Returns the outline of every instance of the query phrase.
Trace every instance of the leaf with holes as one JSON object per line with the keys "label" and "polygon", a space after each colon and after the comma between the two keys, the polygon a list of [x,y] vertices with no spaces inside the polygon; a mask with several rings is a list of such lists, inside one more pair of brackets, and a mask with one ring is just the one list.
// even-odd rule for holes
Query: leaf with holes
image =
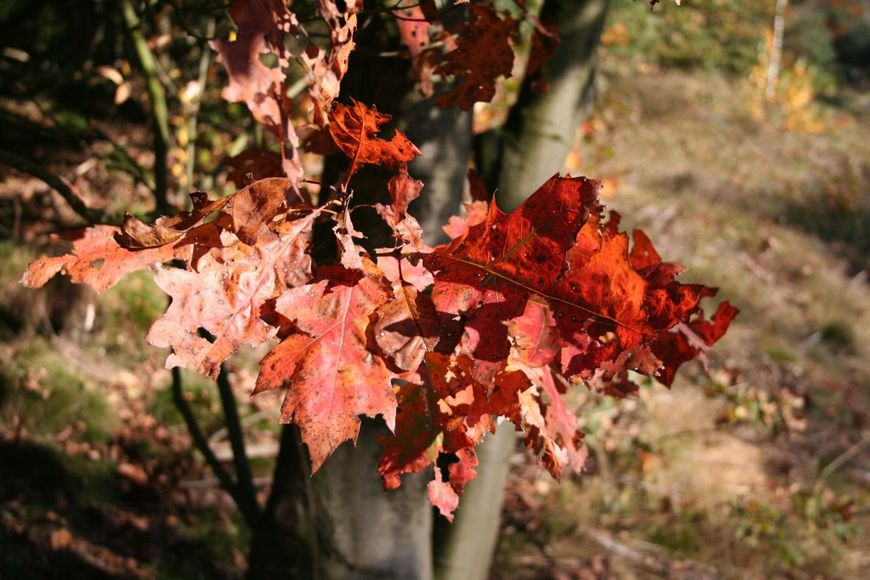
{"label": "leaf with holes", "polygon": [[350,107],[337,102],[330,116],[329,132],[338,148],[353,161],[348,173],[352,175],[360,166],[368,164],[395,168],[414,159],[420,152],[401,131],[396,131],[393,137],[388,141],[376,137],[383,125],[390,121],[390,117],[353,99]]}

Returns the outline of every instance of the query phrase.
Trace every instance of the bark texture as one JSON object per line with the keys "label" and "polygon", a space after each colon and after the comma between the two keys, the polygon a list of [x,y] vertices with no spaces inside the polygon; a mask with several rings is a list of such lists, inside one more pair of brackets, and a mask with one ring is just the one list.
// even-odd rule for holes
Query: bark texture
{"label": "bark texture", "polygon": [[426,500],[426,486],[432,475],[426,472],[405,476],[400,489],[386,492],[376,469],[381,450],[377,438],[389,433],[382,422],[366,420],[355,448],[347,443],[338,448],[312,480],[314,491],[318,536],[320,540],[322,578],[357,579],[406,578],[410,580],[429,580],[432,576],[431,530],[432,526],[432,511]]}

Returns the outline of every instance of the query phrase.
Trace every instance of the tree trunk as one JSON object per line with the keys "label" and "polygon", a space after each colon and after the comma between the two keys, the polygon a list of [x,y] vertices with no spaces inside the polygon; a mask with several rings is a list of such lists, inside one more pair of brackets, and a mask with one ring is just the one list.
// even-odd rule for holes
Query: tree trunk
{"label": "tree trunk", "polygon": [[[606,15],[608,0],[547,0],[542,9],[541,20],[545,23],[558,23],[561,42],[543,70],[551,89],[544,94],[535,93],[528,79],[523,84],[518,102],[511,111],[502,133],[502,156],[493,160],[499,167],[481,167],[483,173],[498,175],[498,204],[505,210],[513,209],[552,175],[561,170],[583,116],[583,106],[589,97],[594,79],[596,50]],[[478,448],[481,462],[478,479],[471,481],[467,486],[452,526],[447,530],[436,558],[438,580],[481,580],[487,577],[498,536],[501,504],[508,472],[507,461],[515,445],[515,437],[510,427],[504,424],[497,434]]]}
{"label": "tree trunk", "polygon": [[[427,499],[426,487],[432,476],[431,470],[402,477],[402,486],[397,490],[385,492],[377,468],[381,447],[376,439],[387,431],[382,423],[366,420],[355,448],[348,444],[341,446],[312,478],[323,578],[395,578],[429,580],[433,575],[432,544],[433,511]],[[423,226],[427,242],[433,244],[442,241],[445,236],[441,228],[450,216],[458,211],[471,149],[471,115],[466,112],[439,109],[408,92],[398,110],[398,125],[424,154],[410,165],[410,174],[425,183],[423,194],[412,211]]]}
{"label": "tree trunk", "polygon": [[298,428],[294,425],[284,425],[282,433],[271,492],[266,506],[253,532],[247,577],[251,579],[290,578],[318,578],[318,546],[314,541],[313,495],[311,491],[308,457],[300,437]]}
{"label": "tree trunk", "polygon": [[561,169],[573,143],[584,114],[584,105],[590,98],[595,76],[596,52],[605,18],[608,0],[546,0],[540,18],[543,23],[558,23],[561,42],[544,68],[544,78],[549,84],[549,92],[537,94],[529,82],[524,82],[518,101],[511,111],[502,133],[503,146],[498,175],[498,201],[505,211],[515,208],[540,185]]}
{"label": "tree trunk", "polygon": [[[428,579],[433,575],[432,514],[425,491],[430,472],[403,477],[401,489],[385,493],[376,468],[380,447],[376,438],[385,431],[381,422],[365,420],[356,446],[343,444],[310,480],[294,461],[280,461],[276,471],[276,489],[253,541],[249,578],[291,577],[360,578],[388,577]],[[561,167],[580,121],[580,107],[591,84],[595,50],[607,0],[547,1],[542,14],[560,23],[562,42],[545,71],[552,90],[546,95],[537,95],[524,85],[519,102],[504,130],[504,145],[498,173],[501,203],[514,206]],[[408,77],[393,64],[355,53],[354,58],[370,58],[368,63],[354,62],[343,84],[349,94],[395,116],[398,125],[424,153],[410,167],[411,174],[425,183],[423,194],[412,210],[423,226],[430,244],[443,240],[441,227],[458,208],[471,148],[471,117],[468,112],[441,110],[413,95],[408,84],[396,81]],[[438,578],[485,579],[496,542],[504,486],[516,437],[510,425],[503,425],[479,447],[479,477],[467,486],[453,526],[442,526],[436,568]],[[372,24],[359,44],[378,50],[388,50]],[[282,457],[305,452],[296,438],[282,438]],[[308,558],[314,565],[276,565],[289,558]]]}
{"label": "tree trunk", "polygon": [[505,423],[499,426],[496,433],[488,436],[484,442],[476,448],[480,464],[477,469],[478,477],[467,485],[452,524],[444,522],[436,528],[439,541],[436,547],[436,577],[440,580],[454,579],[487,578],[498,532],[505,483],[509,470],[509,459],[515,448],[517,435],[512,424]]}
{"label": "tree trunk", "polygon": [[402,487],[386,493],[377,469],[381,446],[376,439],[389,433],[381,421],[365,420],[356,447],[346,444],[338,448],[313,478],[317,529],[320,546],[322,578],[357,579],[406,578],[410,580],[429,580],[432,576],[431,532],[432,524],[432,510],[426,501],[426,485],[432,474],[424,472],[403,477]]}
{"label": "tree trunk", "polygon": [[[381,447],[376,439],[387,432],[381,421],[364,420],[355,449],[349,442],[339,447],[307,483],[300,483],[298,471],[287,476],[298,483],[284,488],[276,501],[290,517],[302,522],[290,527],[278,521],[261,525],[265,533],[255,534],[249,578],[285,577],[342,579],[393,578],[429,580],[432,576],[432,511],[425,488],[432,477],[431,471],[403,476],[401,488],[385,493],[377,468]],[[428,244],[440,243],[445,237],[441,227],[458,211],[471,150],[471,116],[469,112],[442,109],[416,94],[408,75],[408,64],[404,60],[378,58],[376,52],[396,50],[385,37],[380,23],[373,21],[365,30],[366,38],[357,41],[370,50],[365,53],[355,51],[349,73],[342,85],[349,95],[394,116],[397,128],[404,131],[424,154],[409,165],[409,173],[426,184],[422,195],[410,210],[422,224]],[[388,202],[384,171],[363,169],[353,181],[357,203]],[[275,567],[284,544],[318,561],[308,571],[297,565],[295,574],[258,575],[263,571],[294,572],[286,567]],[[346,162],[342,157],[337,164],[327,159],[322,180],[330,184]],[[317,542],[301,545],[297,537],[300,530],[309,531],[314,526]],[[307,508],[291,495],[300,493],[311,498]],[[291,461],[275,468],[284,470],[294,471]],[[267,537],[270,532],[286,538],[282,541]],[[370,230],[364,223],[354,223],[362,231]],[[279,552],[273,555],[265,553],[271,545]],[[367,231],[372,240],[382,233]],[[255,557],[268,563],[255,565]]]}

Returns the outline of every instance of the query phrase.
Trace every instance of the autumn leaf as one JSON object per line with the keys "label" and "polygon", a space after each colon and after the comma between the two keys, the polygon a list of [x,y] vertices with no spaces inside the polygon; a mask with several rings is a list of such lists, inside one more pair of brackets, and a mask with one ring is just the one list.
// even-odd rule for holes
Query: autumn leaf
{"label": "autumn leaf", "polygon": [[207,218],[224,207],[231,200],[230,196],[211,201],[205,192],[191,192],[190,196],[192,207],[190,211],[181,212],[173,216],[163,216],[158,218],[153,225],[147,224],[129,214],[125,215],[120,231],[116,237],[120,245],[128,249],[136,250],[160,246],[179,241],[194,228],[199,225]]}
{"label": "autumn leaf", "polygon": [[227,179],[232,182],[239,188],[245,187],[255,181],[271,177],[280,177],[283,173],[280,154],[266,149],[258,148],[250,148],[236,155],[223,160],[223,164],[227,166]]}
{"label": "autumn leaf", "polygon": [[350,271],[332,268],[319,272],[325,279],[314,284],[289,290],[278,299],[276,310],[293,322],[300,331],[284,340],[263,358],[255,392],[281,387],[287,381],[290,385],[281,408],[281,420],[298,424],[304,442],[308,448],[314,473],[338,445],[347,440],[356,441],[360,425],[358,415],[381,416],[391,430],[395,428],[397,401],[391,385],[392,376],[380,356],[369,351],[367,335],[370,317],[390,296],[383,285],[374,279]]}
{"label": "autumn leaf", "polygon": [[531,367],[539,367],[547,365],[556,360],[560,352],[555,321],[548,305],[536,300],[529,300],[526,304],[522,315],[507,321],[508,333],[513,341],[513,346],[516,356],[520,362]]}
{"label": "autumn leaf", "polygon": [[[154,346],[173,349],[166,362],[167,368],[178,366],[190,368],[202,374],[217,377],[222,362],[244,344],[254,346],[264,343],[275,335],[276,330],[260,318],[264,302],[277,296],[285,287],[288,276],[298,276],[297,272],[287,272],[287,265],[305,268],[309,264],[306,254],[305,236],[319,212],[315,211],[287,225],[281,236],[263,228],[253,246],[238,242],[201,258],[196,271],[168,268],[160,268],[155,277],[156,284],[173,299],[165,314],[153,324],[146,338]],[[305,280],[309,274],[304,272],[300,279]],[[301,282],[298,277],[289,283]]]}
{"label": "autumn leaf", "polygon": [[[285,176],[292,180],[295,188],[303,174],[298,138],[290,116],[290,107],[284,94],[285,73],[283,69],[288,66],[293,56],[286,47],[285,35],[299,36],[301,29],[295,15],[282,0],[235,0],[228,10],[237,28],[236,39],[231,41],[215,40],[210,42],[211,47],[220,55],[229,78],[229,84],[222,90],[222,97],[229,102],[244,102],[255,119],[277,133],[281,146],[282,166]],[[273,55],[277,61],[275,66],[267,66],[261,57],[264,53]]]}
{"label": "autumn leaf", "polygon": [[530,80],[531,88],[538,93],[547,93],[549,84],[544,72],[544,67],[550,58],[560,42],[557,25],[552,23],[545,24],[534,18],[531,40],[531,46],[525,72],[526,77]]}
{"label": "autumn leaf", "polygon": [[352,160],[348,175],[353,175],[360,166],[368,164],[385,166],[395,168],[414,159],[420,152],[401,131],[396,131],[394,136],[388,141],[376,137],[383,125],[390,121],[391,116],[379,113],[375,108],[371,108],[353,99],[350,107],[337,102],[330,116],[329,131],[339,149]]}
{"label": "autumn leaf", "polygon": [[190,257],[191,251],[190,247],[177,248],[172,245],[166,244],[144,249],[132,250],[123,247],[115,240],[123,232],[117,226],[100,225],[56,236],[56,239],[72,240],[72,253],[57,257],[43,257],[30,264],[19,282],[31,288],[40,288],[58,273],[66,274],[75,283],[86,283],[99,292],[109,289],[127,274],[173,259]]}
{"label": "autumn leaf", "polygon": [[[505,321],[521,314],[530,293],[543,292],[553,286],[562,272],[565,256],[574,244],[574,237],[591,213],[598,210],[594,183],[584,179],[565,179],[554,176],[521,206],[509,215],[504,214],[494,202],[490,204],[486,216],[450,243],[436,248],[425,260],[426,266],[436,274],[432,297],[439,311],[451,314],[460,314],[476,307],[488,290],[492,292],[489,310],[498,312],[498,317]],[[507,337],[502,324],[495,324],[492,339],[506,347]]]}
{"label": "autumn leaf", "polygon": [[[496,372],[510,348],[509,333],[522,331],[517,322],[511,327],[505,325],[522,314],[532,296],[549,309],[561,354],[561,371],[579,381],[590,379],[607,362],[605,373],[597,375],[604,388],[620,393],[632,388],[625,378],[629,370],[656,374],[659,358],[650,353],[649,344],[656,336],[689,319],[697,310],[699,299],[714,292],[701,286],[681,284],[673,280],[682,268],[662,261],[642,233],[635,236],[637,247],[631,255],[628,236],[618,231],[618,215],[614,214],[609,222],[602,221],[593,181],[553,177],[512,214],[503,214],[493,202],[482,220],[465,228],[455,227],[455,239],[426,256],[424,262],[436,275],[431,299],[440,313],[468,315],[460,349],[474,358],[479,372]],[[633,356],[619,356],[628,351]]]}
{"label": "autumn leaf", "polygon": [[658,380],[666,385],[670,386],[674,381],[678,368],[684,363],[695,358],[721,338],[725,333],[730,323],[740,312],[727,301],[723,301],[718,307],[711,320],[704,319],[702,311],[694,322],[679,325],[671,332],[660,334],[652,344],[652,352],[662,360],[664,367]]}
{"label": "autumn leaf", "polygon": [[285,178],[267,178],[253,183],[237,192],[232,199],[232,210],[233,228],[239,239],[247,244],[255,244],[259,230],[262,226],[270,223],[283,205],[301,202],[302,200],[295,188],[292,180]]}
{"label": "autumn leaf", "polygon": [[431,504],[439,509],[439,513],[452,523],[454,517],[453,513],[457,508],[459,504],[459,495],[449,483],[444,481],[442,474],[440,469],[435,469],[435,479],[428,484],[427,489],[428,498]]}
{"label": "autumn leaf", "polygon": [[436,461],[440,448],[436,442],[442,430],[441,419],[436,410],[431,388],[425,382],[421,384],[407,383],[399,388],[396,395],[398,407],[395,433],[378,439],[383,448],[378,467],[379,474],[383,478],[385,489],[397,489],[401,483],[400,475],[421,472]]}
{"label": "autumn leaf", "polygon": [[319,5],[320,12],[330,32],[331,46],[326,50],[310,43],[302,55],[303,61],[308,65],[310,82],[309,95],[314,104],[314,121],[321,127],[326,126],[327,114],[334,100],[339,96],[341,82],[348,69],[350,56],[355,47],[354,38],[357,27],[357,14],[362,8],[364,0],[320,0]]}
{"label": "autumn leaf", "polygon": [[457,47],[446,55],[437,70],[438,74],[455,78],[457,85],[452,90],[438,97],[435,102],[442,107],[471,108],[475,102],[489,102],[495,94],[495,85],[498,77],[510,78],[512,72],[514,53],[510,43],[518,32],[518,22],[509,17],[500,18],[489,5],[469,5],[470,19],[460,33]]}
{"label": "autumn leaf", "polygon": [[416,219],[407,213],[410,203],[419,196],[423,188],[423,182],[412,178],[403,166],[398,173],[392,177],[388,183],[388,188],[392,201],[391,205],[376,204],[375,209],[381,217],[394,232],[397,239],[403,242],[402,252],[417,252],[426,251],[427,247],[424,241],[422,228]]}
{"label": "autumn leaf", "polygon": [[526,444],[536,455],[541,465],[549,471],[554,478],[560,479],[566,466],[575,472],[582,470],[589,452],[582,443],[582,433],[578,432],[576,417],[569,409],[562,397],[565,391],[559,389],[550,368],[525,369],[527,374],[537,389],[523,398],[522,412],[526,430]]}
{"label": "autumn leaf", "polygon": [[416,371],[422,362],[426,353],[435,349],[440,331],[440,320],[428,296],[417,291],[413,286],[401,284],[394,290],[397,296],[379,308],[374,329],[375,340],[383,352],[388,354],[398,368],[407,371]]}
{"label": "autumn leaf", "polygon": [[397,9],[393,10],[399,32],[400,41],[408,48],[412,57],[418,57],[430,42],[429,33],[430,22],[427,21],[422,8],[419,4],[408,8],[401,7]]}

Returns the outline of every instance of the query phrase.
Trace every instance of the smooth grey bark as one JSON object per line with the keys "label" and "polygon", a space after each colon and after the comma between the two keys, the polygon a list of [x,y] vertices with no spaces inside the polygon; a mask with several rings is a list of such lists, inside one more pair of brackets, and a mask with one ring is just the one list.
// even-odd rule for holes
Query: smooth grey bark
{"label": "smooth grey bark", "polygon": [[426,486],[432,474],[424,472],[405,476],[398,490],[385,491],[377,467],[382,448],[376,439],[389,433],[381,421],[365,420],[356,447],[348,443],[339,447],[312,479],[314,493],[318,536],[320,540],[322,577],[332,579],[362,579],[400,578],[412,580],[429,580],[432,576],[432,558],[431,545],[432,511],[426,500]]}
{"label": "smooth grey bark", "polygon": [[[432,546],[433,512],[427,497],[426,486],[432,478],[431,471],[403,476],[401,488],[386,492],[377,470],[381,447],[376,440],[387,432],[383,423],[365,420],[355,448],[349,444],[342,445],[325,463],[312,480],[323,577],[341,579],[395,578],[429,580],[433,573]],[[468,112],[440,109],[408,91],[398,108],[398,125],[424,154],[409,166],[410,175],[424,182],[424,191],[411,210],[422,225],[428,243],[438,243],[445,238],[441,226],[447,223],[447,217],[458,212],[471,150],[471,116]]]}
{"label": "smooth grey bark", "polygon": [[432,105],[431,100],[423,100],[411,94],[405,101],[399,126],[423,153],[409,165],[409,173],[425,183],[420,198],[413,202],[410,210],[422,226],[426,243],[434,244],[443,242],[447,239],[442,227],[447,224],[449,217],[458,213],[471,152],[472,137],[471,112],[454,109],[441,109]]}
{"label": "smooth grey bark", "polygon": [[[543,23],[558,23],[561,42],[544,69],[544,77],[550,84],[549,92],[536,94],[527,78],[501,134],[501,156],[490,160],[498,167],[482,167],[483,174],[497,174],[497,199],[503,210],[513,209],[562,167],[575,138],[594,79],[596,52],[605,18],[608,0],[546,0],[540,16]],[[501,505],[508,472],[507,461],[515,445],[515,435],[505,424],[496,435],[479,447],[481,457],[480,476],[468,484],[454,521],[443,542],[443,550],[436,555],[436,579],[441,580],[482,580],[487,577],[498,537]]]}

